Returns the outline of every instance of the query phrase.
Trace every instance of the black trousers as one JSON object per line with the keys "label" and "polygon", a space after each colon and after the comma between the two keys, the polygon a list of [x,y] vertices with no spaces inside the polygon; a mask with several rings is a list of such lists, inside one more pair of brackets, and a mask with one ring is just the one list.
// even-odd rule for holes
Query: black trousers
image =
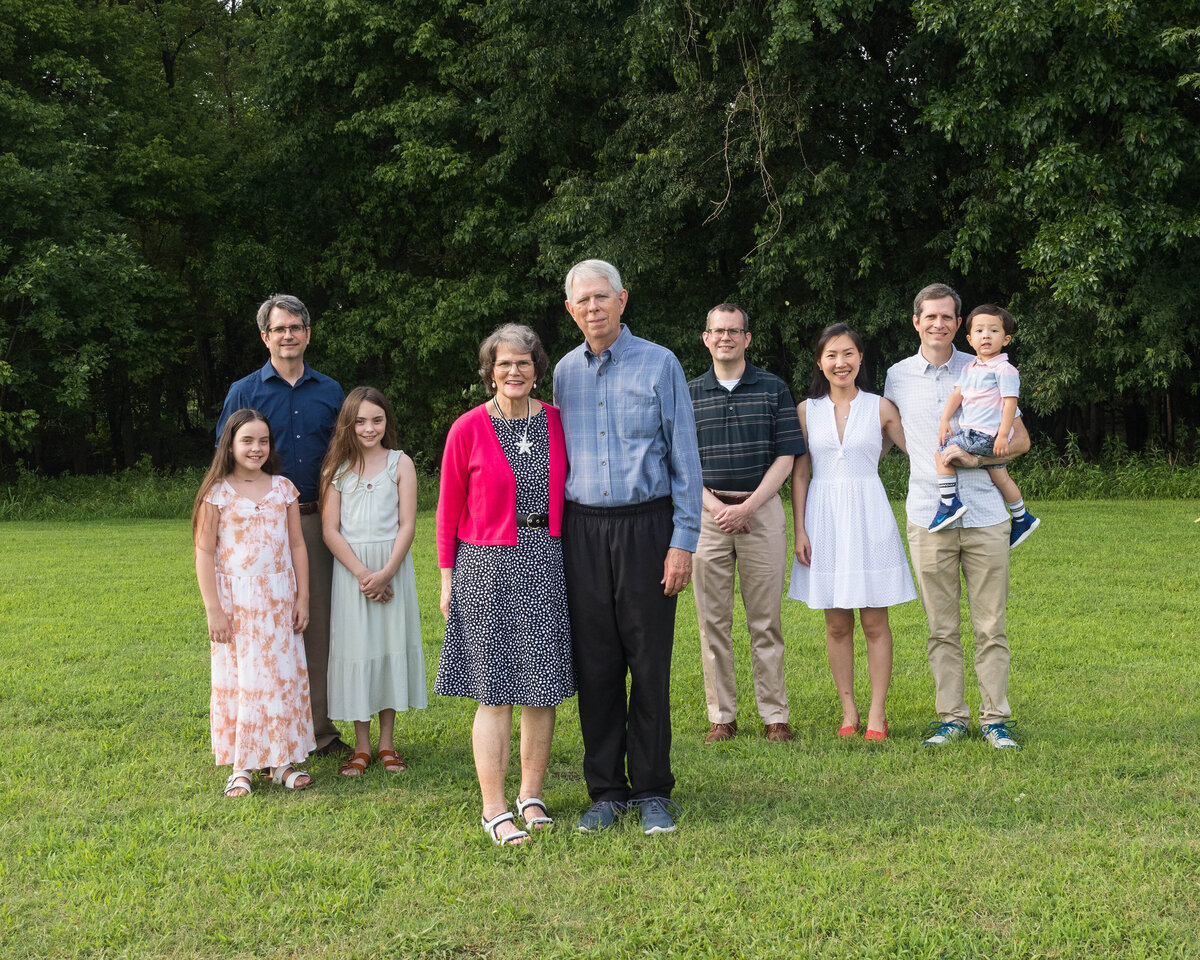
{"label": "black trousers", "polygon": [[[593,508],[567,502],[564,513],[563,546],[581,730],[584,743],[584,775],[591,799],[621,801],[656,796],[669,797],[675,782],[670,769],[670,670],[677,598],[664,596],[661,578],[673,530],[671,499],[665,498],[629,507]],[[626,675],[631,679],[626,700]]]}

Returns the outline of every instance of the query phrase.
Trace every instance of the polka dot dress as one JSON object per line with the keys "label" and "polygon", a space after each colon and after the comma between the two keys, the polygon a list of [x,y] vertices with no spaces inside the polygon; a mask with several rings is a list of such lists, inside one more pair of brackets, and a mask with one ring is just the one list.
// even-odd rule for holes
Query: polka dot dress
{"label": "polka dot dress", "polygon": [[[516,704],[534,706],[555,706],[575,693],[569,622],[560,538],[550,536],[547,528],[518,527],[517,546],[458,543],[453,574],[449,616],[435,684],[435,694],[466,697],[488,705]],[[493,415],[492,423],[517,482],[517,513],[548,513],[549,446],[547,421],[544,409],[528,421],[532,452],[519,454],[518,446],[525,427],[525,418],[510,422],[515,431]]]}

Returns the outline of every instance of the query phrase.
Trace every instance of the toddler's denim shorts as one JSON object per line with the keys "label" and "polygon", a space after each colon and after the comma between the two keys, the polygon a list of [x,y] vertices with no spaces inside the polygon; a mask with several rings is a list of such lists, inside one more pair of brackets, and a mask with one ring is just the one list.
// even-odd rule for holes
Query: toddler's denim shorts
{"label": "toddler's denim shorts", "polygon": [[[948,438],[947,442],[939,446],[939,453],[954,444],[967,453],[978,456],[994,456],[994,448],[995,436],[987,433],[968,428],[956,431]],[[1004,464],[984,465],[984,469],[995,469],[1004,468]]]}

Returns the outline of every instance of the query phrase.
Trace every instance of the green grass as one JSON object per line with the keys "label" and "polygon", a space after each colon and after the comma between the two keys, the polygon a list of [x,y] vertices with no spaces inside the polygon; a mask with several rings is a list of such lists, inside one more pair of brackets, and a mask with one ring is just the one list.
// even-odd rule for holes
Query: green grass
{"label": "green grass", "polygon": [[[738,632],[742,735],[726,745],[702,746],[707,726],[691,593],[680,603],[673,677],[675,795],[686,811],[676,835],[646,838],[629,823],[608,836],[581,836],[569,829],[586,804],[575,701],[561,709],[545,796],[562,829],[523,849],[496,850],[483,835],[469,743],[472,703],[435,697],[427,710],[400,716],[397,737],[411,769],[390,780],[375,766],[359,781],[341,780],[331,759],[311,763],[318,786],[299,795],[262,785],[248,801],[225,801],[208,746],[208,650],[185,521],[6,523],[0,527],[0,950],[3,957],[366,957],[479,958],[608,957],[751,958],[1193,958],[1200,954],[1199,675],[1195,667],[1200,502],[1045,502],[1042,530],[1013,555],[1009,630],[1014,656],[1010,694],[1025,750],[998,754],[976,737],[934,754],[918,746],[933,706],[919,603],[893,610],[896,666],[889,711],[893,739],[877,748],[833,736],[840,714],[825,664],[821,616],[785,600],[789,695],[798,743],[768,745],[754,714],[744,632]],[[431,513],[421,515],[416,554],[429,675],[435,670],[440,637]]]}

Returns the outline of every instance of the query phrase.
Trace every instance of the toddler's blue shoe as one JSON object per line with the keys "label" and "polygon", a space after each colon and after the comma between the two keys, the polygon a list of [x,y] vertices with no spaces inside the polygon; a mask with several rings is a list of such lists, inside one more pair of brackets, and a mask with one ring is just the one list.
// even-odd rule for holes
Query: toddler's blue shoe
{"label": "toddler's blue shoe", "polygon": [[1010,550],[1014,549],[1028,538],[1040,525],[1040,520],[1027,511],[1021,519],[1013,519],[1010,532]]}
{"label": "toddler's blue shoe", "polygon": [[967,509],[956,495],[949,504],[939,501],[938,510],[933,521],[928,528],[932,532],[936,532],[958,519],[966,513]]}

